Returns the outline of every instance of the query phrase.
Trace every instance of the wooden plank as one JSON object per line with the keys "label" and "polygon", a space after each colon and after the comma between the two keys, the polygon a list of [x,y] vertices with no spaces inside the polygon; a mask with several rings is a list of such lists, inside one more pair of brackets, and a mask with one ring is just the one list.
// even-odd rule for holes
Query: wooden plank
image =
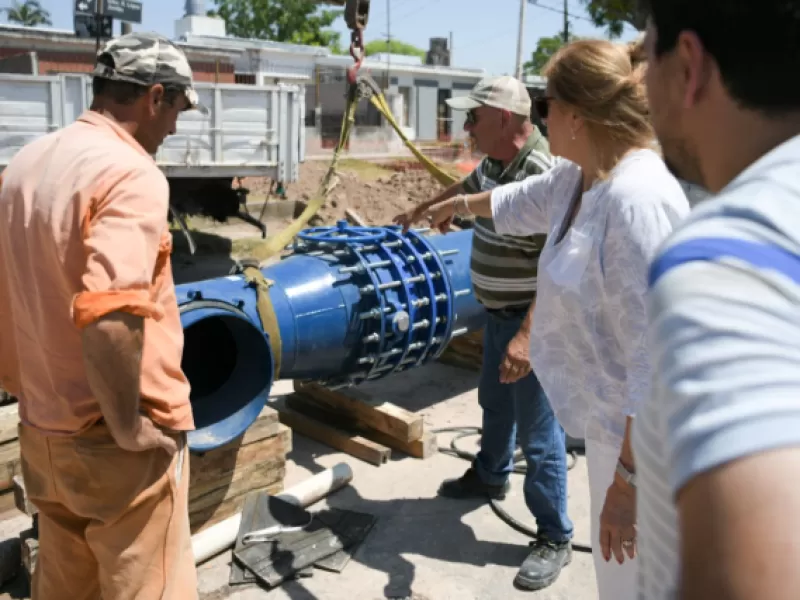
{"label": "wooden plank", "polygon": [[407,442],[395,439],[380,432],[371,431],[363,433],[365,436],[374,441],[387,446],[415,458],[422,459],[430,458],[438,453],[438,445],[437,436],[431,432],[425,431],[420,439]]}
{"label": "wooden plank", "polygon": [[17,511],[16,507],[14,491],[12,488],[1,491],[0,494],[0,514],[5,513],[9,511]]}
{"label": "wooden plank", "polygon": [[18,441],[14,440],[0,445],[0,490],[12,490],[14,476],[21,474],[20,450]]}
{"label": "wooden plank", "polygon": [[375,399],[365,393],[358,390],[350,389],[345,393],[331,390],[319,385],[295,382],[294,387],[296,392],[311,398],[320,404],[348,417],[357,426],[382,432],[394,438],[408,442],[422,437],[423,431],[423,417],[390,403]]}
{"label": "wooden plank", "polygon": [[[189,515],[190,521],[190,526],[192,534],[197,533],[241,511],[243,505],[246,498],[250,492],[227,500],[215,507],[198,511]],[[283,482],[282,480],[263,489],[269,494],[276,495],[283,491]]]}
{"label": "wooden plank", "polygon": [[189,500],[189,513],[202,511],[216,506],[228,499],[257,490],[263,489],[285,479],[285,460],[271,464],[255,465],[245,477],[238,478],[227,485],[222,486]]}
{"label": "wooden plank", "polygon": [[276,470],[282,468],[286,462],[286,454],[281,454],[251,463],[243,463],[231,472],[221,474],[217,477],[213,478],[204,478],[198,481],[193,478],[190,480],[189,497],[189,502],[221,487],[227,487],[242,479],[244,479],[257,473],[274,469]]}
{"label": "wooden plank", "polygon": [[27,515],[32,517],[38,513],[38,509],[30,502],[27,496],[22,475],[18,475],[13,478],[13,490],[14,500],[16,508]]}
{"label": "wooden plank", "polygon": [[0,406],[0,443],[3,443],[18,439],[18,427],[19,423],[18,404],[14,403]]}
{"label": "wooden plank", "polygon": [[190,462],[190,488],[228,476],[240,466],[244,466],[277,458],[284,458],[291,450],[291,430],[280,423],[275,424],[278,434],[259,442],[242,446],[229,445],[200,455],[192,455]]}
{"label": "wooden plank", "polygon": [[243,446],[254,443],[277,434],[275,426],[279,423],[278,413],[272,408],[267,406],[262,411],[256,421],[248,428],[240,439],[239,445]]}
{"label": "wooden plank", "polygon": [[390,448],[362,437],[325,424],[300,413],[290,408],[284,402],[277,402],[275,405],[279,412],[281,422],[292,428],[294,431],[369,463],[379,466],[387,462],[392,454]]}
{"label": "wooden plank", "polygon": [[21,546],[21,554],[23,570],[29,583],[31,582],[33,573],[37,562],[39,542],[37,537],[34,536],[34,531],[31,529],[25,531],[20,534]]}
{"label": "wooden plank", "polygon": [[436,454],[438,450],[436,436],[425,431],[420,439],[408,442],[396,439],[384,433],[358,426],[358,424],[347,422],[347,418],[332,411],[329,407],[318,404],[315,400],[301,394],[296,393],[284,399],[289,407],[307,416],[316,420],[362,436],[373,441],[404,453],[416,458],[428,458]]}

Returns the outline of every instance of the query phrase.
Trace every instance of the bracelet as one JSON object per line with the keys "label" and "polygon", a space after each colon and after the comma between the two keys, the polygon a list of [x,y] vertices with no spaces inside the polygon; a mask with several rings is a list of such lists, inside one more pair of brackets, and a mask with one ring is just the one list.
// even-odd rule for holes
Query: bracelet
{"label": "bracelet", "polygon": [[[464,216],[474,216],[472,212],[469,207],[467,200],[467,196],[462,194],[454,197],[453,200],[453,211],[455,215]],[[458,202],[460,199],[463,204],[464,212],[460,212],[459,209]]]}
{"label": "bracelet", "polygon": [[616,467],[616,473],[629,485],[634,488],[638,487],[637,486],[637,482],[636,473],[630,471],[623,465],[621,460],[618,459]]}

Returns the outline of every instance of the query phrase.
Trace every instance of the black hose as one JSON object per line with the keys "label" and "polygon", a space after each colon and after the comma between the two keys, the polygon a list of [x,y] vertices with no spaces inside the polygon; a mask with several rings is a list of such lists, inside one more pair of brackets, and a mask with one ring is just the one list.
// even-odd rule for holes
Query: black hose
{"label": "black hose", "polygon": [[[449,448],[439,448],[440,452],[472,462],[476,455],[458,447],[457,442],[464,438],[483,434],[481,427],[447,427],[433,430],[433,433],[453,433],[457,434],[451,439]],[[537,536],[537,532],[508,513],[496,499],[488,498],[490,505],[497,516],[513,529],[535,539]],[[512,472],[525,475],[527,468],[521,450],[517,449],[514,455],[514,465]],[[567,469],[571,470],[577,462],[577,451],[567,448],[568,458]],[[590,544],[580,544],[572,543],[572,550],[591,554],[592,550]]]}

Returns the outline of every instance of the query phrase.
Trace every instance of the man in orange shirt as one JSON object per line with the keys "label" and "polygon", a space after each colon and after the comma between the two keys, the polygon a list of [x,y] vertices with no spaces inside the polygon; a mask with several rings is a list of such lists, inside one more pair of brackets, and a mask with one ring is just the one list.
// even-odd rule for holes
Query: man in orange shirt
{"label": "man in orange shirt", "polygon": [[0,384],[19,399],[22,470],[29,497],[39,510],[40,548],[32,586],[33,600],[116,600],[197,599],[197,585],[188,518],[188,452],[185,432],[194,428],[187,381],[181,369],[183,338],[169,257],[172,241],[167,227],[168,183],[152,157],[167,135],[174,133],[179,112],[199,106],[190,67],[183,53],[168,40],[152,34],[133,33],[111,41],[100,52],[94,74],[92,107],[73,124],[34,141],[19,152],[3,173],[0,191]]}

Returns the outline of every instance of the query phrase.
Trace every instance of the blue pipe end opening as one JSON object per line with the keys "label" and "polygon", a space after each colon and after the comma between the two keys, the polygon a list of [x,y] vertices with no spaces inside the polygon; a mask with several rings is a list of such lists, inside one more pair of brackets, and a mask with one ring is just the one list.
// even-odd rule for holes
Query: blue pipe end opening
{"label": "blue pipe end opening", "polygon": [[225,302],[201,300],[181,305],[181,318],[184,331],[184,346],[182,368],[191,385],[191,402],[196,429],[188,434],[189,450],[202,453],[230,443],[242,435],[256,420],[266,404],[272,384],[274,368],[268,337],[244,312]]}

